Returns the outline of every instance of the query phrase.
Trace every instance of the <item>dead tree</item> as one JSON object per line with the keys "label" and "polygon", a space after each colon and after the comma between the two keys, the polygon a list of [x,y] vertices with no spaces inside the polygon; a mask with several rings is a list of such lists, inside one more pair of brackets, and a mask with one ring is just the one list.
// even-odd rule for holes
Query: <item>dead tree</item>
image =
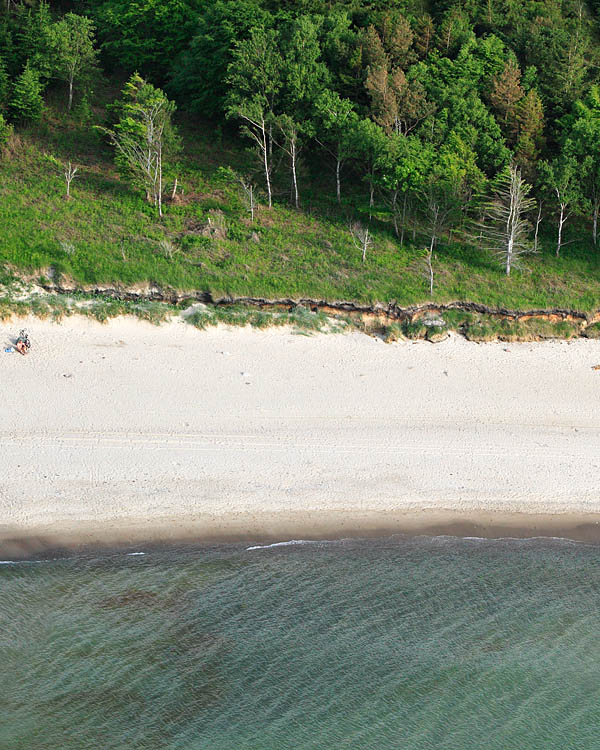
{"label": "dead tree", "polygon": [[247,210],[250,214],[252,224],[254,221],[256,207],[255,200],[255,192],[253,184],[249,181],[246,181],[243,177],[239,177],[239,182],[242,188],[243,199]]}
{"label": "dead tree", "polygon": [[543,201],[540,201],[538,205],[538,213],[536,218],[534,238],[533,248],[533,252],[536,253],[538,249],[538,243],[539,227],[542,219],[542,215]]}
{"label": "dead tree", "polygon": [[[443,233],[454,221],[458,212],[459,197],[454,186],[450,185],[437,174],[427,184],[422,195],[422,210],[425,226],[427,227],[430,239],[430,253],[434,250]],[[413,241],[415,241],[416,233],[416,227],[413,222]]]}
{"label": "dead tree", "polygon": [[434,283],[433,254],[433,246],[430,244],[429,248],[425,250],[425,254],[424,256],[426,267],[426,276],[428,281],[429,287],[429,292],[431,297],[433,294]]}
{"label": "dead tree", "polygon": [[368,227],[364,227],[360,222],[354,222],[350,227],[351,236],[355,245],[362,253],[362,263],[366,262],[366,258],[367,250],[374,244]]}
{"label": "dead tree", "polygon": [[78,167],[71,165],[73,164],[69,161],[65,168],[64,174],[66,182],[66,199],[69,200],[71,196],[70,195],[70,188],[71,184],[75,177],[78,171]]}
{"label": "dead tree", "polygon": [[509,276],[512,268],[517,265],[521,256],[534,251],[529,239],[531,226],[526,217],[535,204],[533,199],[528,197],[532,187],[522,179],[520,170],[514,163],[500,176],[496,192],[493,198],[485,204],[484,220],[479,226],[485,245],[501,259],[506,275]]}

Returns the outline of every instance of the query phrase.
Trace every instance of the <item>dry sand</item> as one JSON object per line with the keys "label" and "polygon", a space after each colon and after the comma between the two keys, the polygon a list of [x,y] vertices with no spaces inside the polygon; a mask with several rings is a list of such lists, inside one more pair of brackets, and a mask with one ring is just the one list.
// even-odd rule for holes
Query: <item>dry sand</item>
{"label": "dry sand", "polygon": [[[65,543],[146,542],[152,540],[238,538],[269,540],[302,536],[325,537],[415,530],[485,535],[551,534],[600,539],[600,370],[600,342],[584,341],[525,344],[474,344],[456,336],[440,344],[401,342],[389,345],[361,334],[303,336],[287,330],[211,329],[201,332],[179,320],[159,327],[122,317],[105,325],[73,317],[60,324],[18,319],[2,325],[0,363],[3,403],[0,409],[0,556]],[[22,326],[29,328],[34,347],[27,358],[2,351]]]}

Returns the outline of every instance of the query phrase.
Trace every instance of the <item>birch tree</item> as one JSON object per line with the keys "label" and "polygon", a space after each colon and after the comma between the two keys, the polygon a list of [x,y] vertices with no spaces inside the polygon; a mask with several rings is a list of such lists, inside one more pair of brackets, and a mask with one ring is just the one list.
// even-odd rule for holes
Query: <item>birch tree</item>
{"label": "birch tree", "polygon": [[581,179],[584,175],[583,165],[578,163],[576,158],[561,154],[551,162],[541,162],[539,166],[543,186],[554,199],[558,209],[556,256],[558,258],[563,242],[563,235],[564,225],[582,200],[581,187]]}
{"label": "birch tree", "polygon": [[338,204],[341,203],[341,171],[347,160],[355,154],[355,145],[351,136],[352,130],[358,121],[358,117],[351,101],[341,98],[338,93],[327,89],[315,102],[316,117],[313,126],[315,141],[332,156],[335,161],[336,195]]}
{"label": "birch tree", "polygon": [[425,227],[426,227],[430,238],[428,253],[431,257],[436,245],[447,227],[452,225],[460,212],[460,200],[459,185],[444,175],[437,173],[433,171],[425,181],[421,196],[421,204]]}
{"label": "birch tree", "polygon": [[277,120],[277,126],[281,136],[279,143],[280,147],[289,159],[291,175],[292,175],[292,189],[293,201],[296,209],[299,209],[299,196],[297,172],[298,160],[299,154],[301,150],[300,133],[299,125],[288,115],[281,115]]}
{"label": "birch tree", "polygon": [[353,222],[350,227],[351,236],[356,247],[361,251],[362,261],[364,264],[366,261],[367,250],[372,246],[373,240],[368,226],[366,227],[359,222]]}
{"label": "birch tree", "polygon": [[433,246],[431,245],[423,250],[423,256],[425,267],[425,273],[428,285],[429,291],[430,296],[433,296],[434,284],[434,273],[433,260],[434,256],[433,251]]}
{"label": "birch tree", "polygon": [[479,225],[480,235],[485,245],[501,259],[506,275],[509,276],[513,267],[517,265],[521,256],[534,251],[529,238],[532,227],[526,215],[535,207],[535,199],[528,197],[532,187],[522,179],[521,172],[517,165],[512,164],[498,177],[495,196],[484,204],[484,219]]}
{"label": "birch tree", "polygon": [[89,76],[96,69],[98,51],[94,49],[94,27],[92,21],[86,17],[71,13],[67,13],[61,20],[52,25],[50,32],[51,45],[53,56],[54,74],[68,84],[68,111],[72,109],[74,83]]}
{"label": "birch tree", "polygon": [[70,192],[71,183],[72,183],[76,176],[79,168],[73,165],[70,160],[64,167],[64,173],[66,185],[66,199],[70,200],[71,197]]}
{"label": "birch tree", "polygon": [[115,150],[117,166],[123,175],[131,180],[134,185],[144,190],[148,202],[156,206],[158,215],[162,217],[163,171],[165,153],[176,150],[179,144],[171,119],[175,109],[175,104],[169,101],[164,92],[148,83],[136,73],[128,81],[123,92],[123,100],[113,107],[121,115],[114,129],[98,128],[107,135]]}
{"label": "birch tree", "polygon": [[238,181],[242,189],[242,195],[244,204],[251,218],[251,222],[254,222],[256,208],[255,191],[254,185],[250,180],[246,180],[243,176],[239,176]]}
{"label": "birch tree", "polygon": [[272,168],[274,113],[275,99],[280,87],[280,78],[282,62],[278,47],[278,35],[276,31],[259,27],[252,30],[249,38],[238,43],[232,54],[232,61],[228,69],[228,83],[230,87],[226,108],[227,117],[240,120],[242,133],[251,139],[256,145],[264,173],[267,192],[268,206],[272,208],[272,184],[271,180]]}

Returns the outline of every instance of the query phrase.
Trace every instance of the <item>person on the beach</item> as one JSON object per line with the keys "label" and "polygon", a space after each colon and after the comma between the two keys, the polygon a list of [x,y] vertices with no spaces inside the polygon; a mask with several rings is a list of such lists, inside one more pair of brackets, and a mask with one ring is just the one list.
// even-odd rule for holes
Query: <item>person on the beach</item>
{"label": "person on the beach", "polygon": [[25,330],[21,330],[18,337],[16,342],[15,347],[18,352],[23,355],[27,354],[29,349],[31,345],[28,335]]}

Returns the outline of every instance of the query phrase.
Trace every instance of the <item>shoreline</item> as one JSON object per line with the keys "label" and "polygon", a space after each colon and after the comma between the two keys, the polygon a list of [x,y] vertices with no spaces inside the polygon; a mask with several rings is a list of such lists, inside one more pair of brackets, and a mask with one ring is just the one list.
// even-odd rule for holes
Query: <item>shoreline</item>
{"label": "shoreline", "polygon": [[345,539],[376,539],[400,535],[409,537],[428,536],[445,536],[461,538],[500,539],[561,539],[600,545],[600,513],[560,513],[556,514],[522,513],[464,512],[431,509],[406,512],[355,512],[346,510],[319,512],[237,514],[231,518],[208,516],[190,521],[184,518],[128,519],[124,522],[91,524],[83,522],[28,529],[24,534],[22,529],[0,528],[0,562],[28,560],[40,555],[47,558],[67,552],[78,554],[106,550],[128,550],[141,547],[166,548],[181,545],[197,545],[246,543],[260,545],[269,545],[293,540],[312,541],[337,541]]}
{"label": "shoreline", "polygon": [[10,551],[168,541],[280,541],[300,537],[319,538],[424,533],[476,536],[559,536],[600,542],[600,371],[600,340],[475,344],[455,335],[440,344],[406,341],[388,344],[359,333],[298,335],[289,329],[212,328],[202,332],[178,320],[158,327],[125,317],[102,323],[70,317],[60,324],[29,318],[2,323],[3,344],[22,327],[28,327],[33,345],[29,356],[0,353],[0,378],[7,394],[0,416],[0,559],[11,559]]}

